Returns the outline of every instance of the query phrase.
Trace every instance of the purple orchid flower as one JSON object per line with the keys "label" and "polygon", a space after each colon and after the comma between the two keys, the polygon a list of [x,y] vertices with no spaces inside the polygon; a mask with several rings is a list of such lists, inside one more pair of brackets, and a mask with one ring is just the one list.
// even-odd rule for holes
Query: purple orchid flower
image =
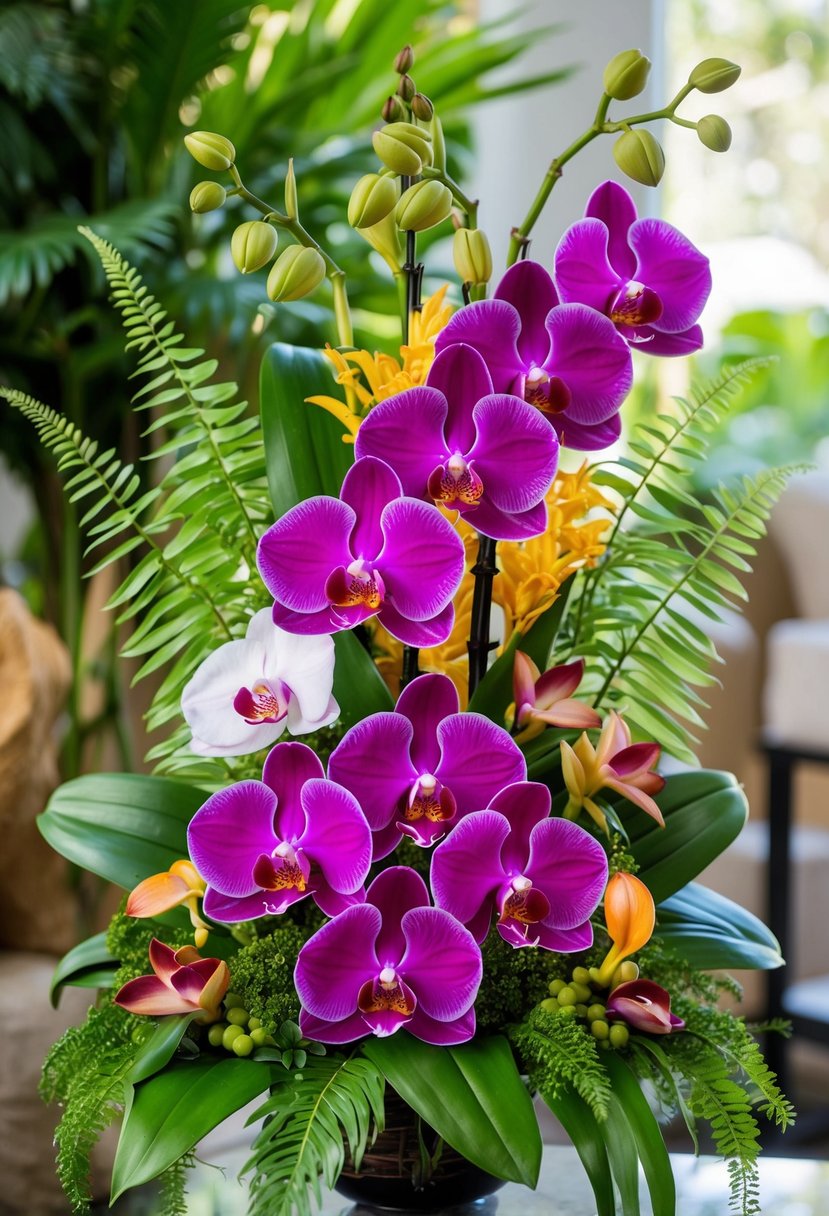
{"label": "purple orchid flower", "polygon": [[451,680],[442,674],[424,674],[405,686],[393,712],[375,713],[350,729],[330,757],[328,775],[358,798],[374,835],[374,859],[385,857],[398,844],[401,833],[410,836],[419,846],[428,847],[447,832],[458,819],[483,805],[503,787],[526,777],[526,761],[508,732],[480,714],[459,711],[458,694]]}
{"label": "purple orchid flower", "polygon": [[363,897],[362,887],[371,863],[371,833],[358,803],[348,791],[325,779],[322,764],[310,748],[300,743],[277,743],[265,761],[262,781],[246,780],[213,794],[191,820],[187,833],[190,858],[208,885],[202,902],[205,915],[219,922],[235,922],[282,913],[292,904],[310,894],[326,915],[335,915]]}
{"label": "purple orchid flower", "polygon": [[375,614],[391,635],[404,643],[422,648],[441,644],[449,635],[454,619],[453,599],[464,570],[464,547],[452,524],[431,505],[404,496],[397,474],[382,461],[369,457],[357,461],[344,478],[340,499],[320,496],[299,503],[267,530],[259,542],[258,563],[263,582],[274,597],[273,620],[280,628],[295,634],[328,634],[351,628]]}
{"label": "purple orchid flower", "polygon": [[621,432],[618,411],[632,384],[632,367],[629,349],[606,316],[582,304],[560,303],[552,278],[540,264],[522,260],[507,271],[490,300],[473,303],[459,310],[437,336],[435,350],[439,353],[460,342],[471,346],[485,359],[496,393],[512,393],[540,409],[567,447],[589,450],[604,448],[616,440]]}
{"label": "purple orchid flower", "polygon": [[470,932],[446,911],[432,907],[424,880],[408,867],[392,867],[382,872],[369,887],[365,902],[343,912],[317,932],[301,949],[294,974],[296,990],[301,1000],[300,1026],[304,1036],[325,1043],[347,1043],[371,1033],[384,1038],[404,1027],[416,1037],[433,1044],[452,1045],[470,1040],[475,1030],[474,1004],[482,974],[481,953]]}
{"label": "purple orchid flower", "polygon": [[555,278],[562,300],[583,303],[607,315],[626,339],[643,351],[654,355],[685,355],[702,347],[702,332],[696,323],[711,290],[709,260],[678,230],[662,220],[637,218],[636,206],[628,192],[620,185],[609,180],[598,187],[588,201],[584,219],[571,226],[563,236],[555,255]]}
{"label": "purple orchid flower", "polygon": [[518,782],[498,792],[485,810],[468,815],[433,853],[430,881],[436,903],[467,925],[478,943],[487,937],[494,909],[498,914],[498,932],[513,947],[534,946],[566,953],[589,949],[594,938],[590,919],[604,893],[608,870],[606,853],[599,843],[578,825],[560,818],[550,818],[551,799],[548,787],[532,782]]}
{"label": "purple orchid flower", "polygon": [[544,497],[554,480],[558,461],[558,438],[536,411],[517,397],[495,392],[484,358],[473,347],[459,342],[439,353],[430,370],[426,386],[398,393],[375,406],[360,426],[355,443],[356,457],[375,456],[389,464],[399,476],[405,495],[431,499],[450,510],[457,510],[481,533],[497,540],[522,540],[544,533],[547,518]]}

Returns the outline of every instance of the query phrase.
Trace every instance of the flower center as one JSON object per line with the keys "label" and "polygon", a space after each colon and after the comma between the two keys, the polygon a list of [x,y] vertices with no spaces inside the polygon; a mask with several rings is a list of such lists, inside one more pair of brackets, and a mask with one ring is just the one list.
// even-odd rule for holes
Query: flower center
{"label": "flower center", "polygon": [[456,452],[445,465],[439,465],[430,475],[427,485],[429,495],[437,502],[451,509],[477,506],[484,492],[483,482],[471,466],[460,453]]}
{"label": "flower center", "polygon": [[614,324],[629,326],[649,325],[659,319],[663,311],[663,306],[658,294],[638,281],[630,281],[610,299],[607,310],[609,317]]}
{"label": "flower center", "polygon": [[381,575],[362,559],[357,559],[346,568],[340,567],[333,571],[326,583],[325,593],[332,606],[339,608],[365,607],[375,612],[382,606],[385,595],[385,587]]}
{"label": "flower center", "polygon": [[272,683],[261,677],[250,688],[244,687],[240,688],[233,701],[234,710],[243,717],[248,724],[278,723],[287,715],[290,690],[280,681]]}
{"label": "flower center", "polygon": [[254,881],[263,890],[275,891],[293,889],[301,892],[305,892],[310,872],[310,867],[305,857],[287,842],[281,842],[273,851],[271,855],[261,854],[254,865],[252,876]]}
{"label": "flower center", "polygon": [[521,875],[512,878],[501,902],[499,924],[512,920],[527,925],[534,924],[544,919],[550,913],[550,904],[542,892],[534,888],[531,879]]}
{"label": "flower center", "polygon": [[403,810],[403,819],[408,822],[414,822],[424,818],[432,822],[439,823],[453,818],[456,812],[456,802],[450,790],[446,788],[431,774],[423,774],[412,787]]}
{"label": "flower center", "polygon": [[384,967],[379,975],[363,984],[358,995],[358,1009],[364,1014],[390,1013],[407,1020],[413,1015],[416,1005],[416,999],[413,992],[400,978],[393,967]]}
{"label": "flower center", "polygon": [[560,414],[571,402],[571,393],[564,381],[556,375],[550,375],[541,368],[534,366],[526,373],[523,396],[526,402],[537,407],[545,414]]}

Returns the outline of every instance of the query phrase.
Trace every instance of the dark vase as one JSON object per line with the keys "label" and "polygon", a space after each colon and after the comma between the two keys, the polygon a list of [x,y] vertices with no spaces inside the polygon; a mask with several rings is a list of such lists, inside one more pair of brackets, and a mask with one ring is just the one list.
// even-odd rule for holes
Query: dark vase
{"label": "dark vase", "polygon": [[416,1212],[433,1212],[474,1202],[488,1196],[505,1185],[504,1181],[479,1168],[453,1149],[394,1092],[386,1087],[385,1129],[366,1152],[358,1173],[349,1155],[335,1189],[364,1208]]}

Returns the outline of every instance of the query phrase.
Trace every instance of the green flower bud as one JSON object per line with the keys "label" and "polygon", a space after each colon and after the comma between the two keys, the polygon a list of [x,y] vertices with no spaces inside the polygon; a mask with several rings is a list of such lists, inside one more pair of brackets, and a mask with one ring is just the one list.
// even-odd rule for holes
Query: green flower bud
{"label": "green flower bud", "polygon": [[424,122],[430,122],[434,113],[434,106],[428,97],[417,91],[411,99],[411,103],[412,111],[416,118]]}
{"label": "green flower bud", "polygon": [[637,49],[620,52],[614,56],[604,69],[603,84],[605,93],[615,100],[628,100],[640,94],[646,85],[651,66],[649,59]]}
{"label": "green flower bud", "polygon": [[591,989],[586,985],[574,982],[570,984],[576,996],[577,1003],[585,1003],[591,998],[592,994]]}
{"label": "green flower bud", "polygon": [[291,219],[298,219],[298,206],[297,189],[293,158],[289,158],[288,169],[286,176],[284,190],[286,215]]}
{"label": "green flower bud", "polygon": [[236,1025],[228,1025],[223,1033],[222,1040],[222,1046],[227,1050],[232,1050],[233,1044],[236,1039],[244,1033],[241,1027]]}
{"label": "green flower bud", "polygon": [[574,1007],[577,1002],[575,993],[571,987],[566,986],[558,993],[557,1000],[560,1006],[565,1007]]}
{"label": "green flower bud", "polygon": [[260,1028],[262,1025],[261,1020],[253,1016],[248,1019],[248,1027],[250,1031]]}
{"label": "green flower bud", "polygon": [[212,1047],[218,1047],[222,1045],[224,1032],[227,1028],[226,1023],[220,1022],[211,1025],[208,1031],[208,1041]]}
{"label": "green flower bud", "polygon": [[372,141],[374,149],[381,162],[396,173],[405,176],[415,176],[419,174],[424,164],[431,164],[431,151],[428,132],[408,122],[393,122],[373,134]]}
{"label": "green flower bud", "polygon": [[610,1027],[609,1034],[609,1040],[612,1047],[617,1049],[626,1046],[629,1040],[630,1035],[627,1026],[620,1023],[616,1023]]}
{"label": "green flower bud", "polygon": [[621,983],[633,981],[639,977],[639,965],[635,962],[631,960],[625,960],[619,966],[614,973],[614,986]]}
{"label": "green flower bud", "polygon": [[717,115],[706,115],[697,122],[697,133],[700,140],[706,147],[715,152],[724,152],[729,149],[732,141],[732,134],[730,126],[725,119]]}
{"label": "green flower bud", "polygon": [[191,210],[195,213],[205,213],[222,207],[226,200],[226,190],[220,184],[210,181],[205,181],[197,184],[191,192],[189,200]]}
{"label": "green flower bud", "polygon": [[198,131],[189,134],[184,137],[184,143],[191,156],[204,167],[214,171],[228,170],[235,161],[236,154],[234,146],[228,138],[212,132]]}
{"label": "green flower bud", "polygon": [[411,102],[416,92],[416,88],[414,80],[406,74],[401,76],[396,92],[398,96],[402,98],[404,102]]}
{"label": "green flower bud", "polygon": [[572,969],[572,979],[576,984],[587,985],[590,981],[590,975],[587,968],[578,966]]}
{"label": "green flower bud", "polygon": [[245,1034],[241,1034],[234,1039],[232,1046],[232,1051],[239,1057],[246,1057],[250,1055],[254,1048],[254,1042],[251,1036]]}
{"label": "green flower bud", "polygon": [[253,1042],[257,1047],[265,1045],[265,1041],[269,1037],[264,1027],[258,1026],[260,1027],[250,1028],[250,1036]]}
{"label": "green flower bud", "polygon": [[382,176],[375,174],[367,174],[357,182],[352,192],[348,206],[348,221],[351,226],[358,229],[370,227],[378,223],[393,211],[398,201],[399,195],[396,177],[390,176]]}
{"label": "green flower bud", "polygon": [[403,247],[402,236],[395,222],[394,211],[372,227],[358,229],[360,234],[383,258],[393,273],[397,273],[401,270],[403,262]]}
{"label": "green flower bud", "polygon": [[725,90],[735,83],[741,73],[741,67],[733,62],[720,58],[710,58],[702,61],[694,67],[688,78],[688,83],[700,92],[707,94],[717,93]]}
{"label": "green flower bud", "polygon": [[235,1007],[227,1012],[227,1023],[243,1027],[248,1024],[249,1016],[248,1011],[241,1007]]}
{"label": "green flower bud", "polygon": [[609,1034],[609,1026],[607,1021],[597,1019],[592,1022],[590,1027],[591,1033],[596,1040],[603,1040],[608,1038]]}
{"label": "green flower bud", "polygon": [[589,1006],[587,1016],[591,1022],[605,1020],[605,1006],[598,1003],[596,1003]]}
{"label": "green flower bud", "polygon": [[543,999],[540,1003],[540,1008],[547,1012],[557,1012],[560,1007],[556,999],[551,997]]}
{"label": "green flower bud", "polygon": [[664,154],[661,147],[653,135],[646,129],[630,129],[622,134],[613,146],[613,155],[620,169],[633,180],[648,186],[657,186],[663,174],[665,163]]}
{"label": "green flower bud", "polygon": [[563,990],[566,985],[564,981],[560,979],[555,979],[549,983],[549,991],[551,996],[557,997],[559,992]]}
{"label": "green flower bud", "polygon": [[447,163],[445,139],[442,125],[435,111],[432,116],[430,128],[432,143],[432,164],[436,169],[445,174]]}
{"label": "green flower bud", "polygon": [[449,216],[452,206],[452,194],[450,189],[442,183],[435,180],[425,179],[412,184],[401,196],[395,211],[395,220],[401,230],[424,231],[437,225]]}
{"label": "green flower bud", "polygon": [[237,269],[244,274],[259,270],[270,262],[277,248],[278,238],[276,230],[269,224],[262,221],[247,221],[237,227],[231,236],[231,254]]}
{"label": "green flower bud", "polygon": [[385,102],[381,110],[381,115],[384,121],[388,123],[407,120],[408,116],[408,112],[402,100],[397,96],[390,96]]}
{"label": "green flower bud", "polygon": [[410,72],[415,60],[413,49],[410,44],[406,44],[395,58],[393,66],[395,71],[399,74],[402,75]]}
{"label": "green flower bud", "polygon": [[284,250],[274,264],[269,274],[266,287],[268,297],[275,302],[281,302],[298,300],[308,295],[316,289],[325,277],[325,263],[320,253],[315,248],[308,248],[298,245],[292,245]]}

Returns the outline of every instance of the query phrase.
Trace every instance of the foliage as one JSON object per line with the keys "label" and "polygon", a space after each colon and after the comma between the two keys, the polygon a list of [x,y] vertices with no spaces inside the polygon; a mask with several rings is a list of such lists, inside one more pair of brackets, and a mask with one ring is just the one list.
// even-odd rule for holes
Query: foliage
{"label": "foliage", "polygon": [[529,1075],[531,1086],[543,1095],[555,1097],[563,1090],[572,1089],[584,1100],[597,1118],[607,1118],[610,1093],[609,1081],[600,1061],[596,1040],[586,1033],[583,1025],[565,1014],[547,1011],[537,1007],[532,1010],[522,1023],[510,1028],[510,1037]]}
{"label": "foliage", "polygon": [[44,1063],[40,1091],[45,1101],[61,1103],[63,1111],[55,1136],[58,1174],[74,1213],[88,1211],[90,1197],[89,1182],[90,1154],[101,1133],[123,1109],[125,1083],[137,1050],[130,1036],[139,1020],[109,1002],[90,1010],[87,1020],[82,1025],[69,1028],[51,1048]]}
{"label": "foliage", "polygon": [[483,977],[475,1005],[477,1031],[484,1034],[499,1031],[506,1025],[520,1018],[528,1009],[548,995],[549,981],[564,974],[559,957],[540,950],[514,949],[496,932],[490,932],[482,945]]}
{"label": "foliage", "polygon": [[273,1035],[284,1022],[298,1018],[299,1005],[293,982],[293,973],[299,951],[312,930],[301,928],[284,918],[282,922],[265,935],[255,937],[250,944],[241,948],[230,961],[231,975],[230,989],[242,999],[243,1006]]}
{"label": "foliage", "polygon": [[167,1169],[161,1176],[161,1192],[159,1198],[159,1208],[157,1216],[188,1216],[188,1209],[186,1189],[188,1171],[195,1165],[195,1157],[191,1154],[186,1154]]}
{"label": "foliage", "polygon": [[[614,489],[623,499],[602,560],[582,578],[581,593],[566,622],[572,651],[588,659],[589,678],[585,683],[597,708],[624,707],[626,719],[647,737],[658,738],[667,751],[692,763],[691,730],[704,724],[699,711],[706,704],[697,689],[716,681],[709,668],[717,655],[710,637],[691,615],[718,622],[733,600],[746,597],[738,575],[746,572],[770,510],[792,469],[769,469],[732,487],[719,487],[712,504],[702,504],[685,488],[690,470],[705,459],[709,434],[725,415],[735,393],[758,365],[751,362],[727,370],[712,383],[691,390],[690,399],[676,399],[677,414],[662,414],[639,426],[629,444],[633,454],[599,470],[593,480]],[[637,527],[623,529],[631,515]],[[654,704],[654,690],[659,689],[659,704]]]}
{"label": "foliage", "polygon": [[321,1203],[320,1182],[332,1187],[344,1165],[346,1143],[357,1168],[368,1144],[383,1127],[384,1101],[384,1080],[377,1067],[363,1057],[309,1056],[300,1072],[292,1072],[283,1080],[277,1080],[267,1101],[252,1117],[266,1119],[243,1172],[250,1175],[250,1216],[290,1216],[292,1210],[303,1216],[310,1213],[309,1195],[313,1192]]}

